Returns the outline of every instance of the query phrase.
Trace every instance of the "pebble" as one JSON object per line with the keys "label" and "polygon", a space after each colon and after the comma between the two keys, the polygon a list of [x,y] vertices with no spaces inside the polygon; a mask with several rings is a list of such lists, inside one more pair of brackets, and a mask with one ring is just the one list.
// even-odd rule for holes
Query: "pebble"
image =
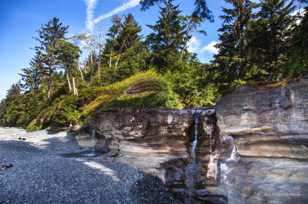
{"label": "pebble", "polygon": [[[0,168],[4,167],[8,171],[1,171],[0,176],[0,204],[7,204],[40,203],[48,204],[57,203],[76,204],[81,203],[93,204],[142,204],[163,203],[161,204],[175,203],[163,186],[158,188],[160,184],[155,177],[150,177],[136,168],[107,157],[75,158],[63,157],[64,154],[81,151],[75,140],[64,132],[53,135],[48,135],[46,131],[41,131],[34,133],[25,133],[25,131],[18,129],[0,129]],[[17,138],[27,138],[21,141]]]}

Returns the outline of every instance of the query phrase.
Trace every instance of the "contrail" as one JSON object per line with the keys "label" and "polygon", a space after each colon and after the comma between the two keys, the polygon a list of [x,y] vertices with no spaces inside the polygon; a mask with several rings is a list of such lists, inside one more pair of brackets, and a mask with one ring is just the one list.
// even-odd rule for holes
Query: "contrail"
{"label": "contrail", "polygon": [[87,16],[86,23],[86,27],[89,32],[93,32],[94,26],[94,11],[96,6],[97,0],[85,0],[87,7],[87,12],[86,10]]}
{"label": "contrail", "polygon": [[141,0],[130,0],[126,3],[125,3],[119,7],[114,9],[111,11],[96,18],[93,22],[94,25],[100,22],[101,21],[106,19],[112,17],[112,16],[125,11],[131,8],[133,8],[139,5],[139,4]]}

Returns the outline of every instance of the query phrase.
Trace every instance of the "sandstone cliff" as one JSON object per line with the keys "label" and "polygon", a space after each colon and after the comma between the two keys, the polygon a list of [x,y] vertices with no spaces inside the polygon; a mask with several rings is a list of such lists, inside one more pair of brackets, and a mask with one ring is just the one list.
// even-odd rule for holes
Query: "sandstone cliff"
{"label": "sandstone cliff", "polygon": [[97,111],[89,120],[89,125],[96,138],[95,149],[106,153],[110,156],[120,156],[116,158],[125,163],[139,168],[150,174],[160,177],[169,188],[176,196],[186,203],[208,203],[257,204],[270,203],[274,204],[301,203],[308,203],[308,82],[307,78],[287,83],[276,85],[252,86],[245,86],[234,91],[221,99],[215,109],[193,110],[141,109],[113,109],[106,111]]}
{"label": "sandstone cliff", "polygon": [[229,203],[275,203],[279,204],[288,203],[308,203],[308,90],[308,79],[301,79],[278,86],[273,85],[257,86],[245,86],[224,97],[217,105],[217,113],[218,123],[221,133],[221,137],[226,136],[232,136],[235,142],[237,151],[240,157],[237,163],[230,165],[224,165],[226,172],[222,167],[222,172],[226,177],[222,183],[226,184],[225,191],[228,195]]}
{"label": "sandstone cliff", "polygon": [[213,195],[209,197],[209,193],[205,187],[208,185],[216,185],[218,182],[218,156],[219,134],[214,109],[184,110],[156,109],[112,109],[107,111],[98,111],[88,121],[90,126],[96,133],[97,141],[95,147],[98,151],[108,152],[109,155],[121,155],[116,159],[139,168],[148,173],[153,174],[161,178],[170,189],[173,192],[180,198],[188,203],[202,203],[208,200],[220,201],[226,199],[219,196]]}

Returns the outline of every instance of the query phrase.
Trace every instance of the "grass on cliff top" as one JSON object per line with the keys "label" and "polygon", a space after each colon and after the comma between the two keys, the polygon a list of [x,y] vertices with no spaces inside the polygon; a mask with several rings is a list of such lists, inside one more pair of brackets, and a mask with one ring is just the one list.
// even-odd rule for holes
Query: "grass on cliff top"
{"label": "grass on cliff top", "polygon": [[182,108],[177,96],[171,89],[169,85],[163,78],[163,77],[152,70],[144,72],[140,72],[136,74],[131,77],[119,82],[106,86],[96,88],[96,97],[93,101],[86,105],[82,109],[82,116],[88,116],[96,110],[101,108],[124,107],[155,107],[178,108]]}

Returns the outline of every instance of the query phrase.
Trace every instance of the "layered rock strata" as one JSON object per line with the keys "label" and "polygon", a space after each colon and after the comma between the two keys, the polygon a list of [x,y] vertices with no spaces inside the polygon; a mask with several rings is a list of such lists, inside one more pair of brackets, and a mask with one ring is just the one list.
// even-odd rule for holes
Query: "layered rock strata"
{"label": "layered rock strata", "polygon": [[234,138],[235,145],[239,156],[239,160],[233,164],[227,165],[223,164],[222,173],[226,176],[224,190],[229,199],[229,203],[275,203],[279,204],[296,203],[308,203],[308,79],[302,79],[287,83],[258,86],[245,86],[236,90],[228,95],[222,98],[217,105],[217,112],[218,124],[222,136]]}
{"label": "layered rock strata", "polygon": [[[88,121],[90,126],[96,131],[96,149],[105,151],[107,149],[113,154],[118,151],[120,155],[119,159],[127,163],[142,169],[146,172],[159,176],[172,191],[179,197],[187,199],[186,203],[192,203],[203,202],[208,199],[208,193],[205,186],[218,184],[218,157],[219,133],[216,123],[215,111],[213,109],[187,110],[145,109],[131,110],[133,109],[114,109],[106,111],[99,111]],[[211,196],[210,200],[219,200],[220,197]]]}
{"label": "layered rock strata", "polygon": [[[97,150],[113,156],[119,156],[118,160],[143,170],[148,173],[159,177],[168,186],[171,191],[185,203],[203,203],[260,204],[267,203],[271,204],[308,203],[308,79],[302,79],[294,81],[276,84],[252,86],[248,85],[238,89],[222,98],[217,104],[216,109],[192,110],[142,109],[115,109],[98,111],[89,119],[90,137],[85,134],[79,136],[80,145],[92,146]],[[86,142],[88,138],[96,138],[92,143]]]}

